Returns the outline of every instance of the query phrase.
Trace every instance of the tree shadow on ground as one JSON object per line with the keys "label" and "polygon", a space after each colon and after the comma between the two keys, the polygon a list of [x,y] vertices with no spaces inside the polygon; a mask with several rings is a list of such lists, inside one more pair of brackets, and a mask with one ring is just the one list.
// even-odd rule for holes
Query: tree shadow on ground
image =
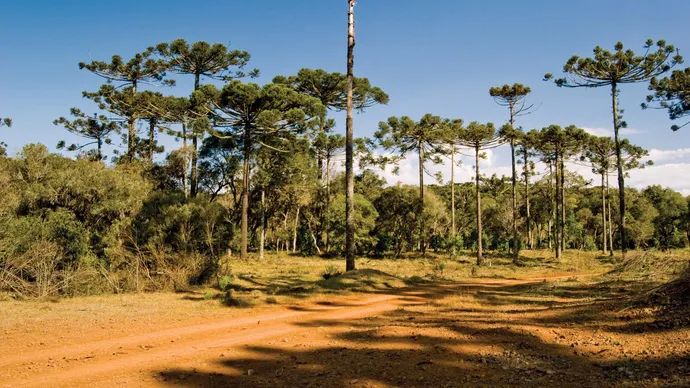
{"label": "tree shadow on ground", "polygon": [[[379,316],[345,321],[319,319],[294,323],[305,330],[305,339],[295,344],[245,347],[238,356],[219,357],[213,364],[213,373],[197,369],[168,369],[157,371],[153,376],[166,385],[196,387],[221,386],[265,387],[288,386],[340,387],[353,386],[417,386],[440,387],[471,386],[611,386],[690,385],[690,353],[686,344],[661,354],[625,354],[610,328],[627,325],[608,313],[624,303],[626,290],[633,289],[633,285],[582,283],[565,283],[556,290],[536,282],[516,285],[476,284],[444,284],[426,288],[398,290],[409,305]],[[584,329],[603,342],[582,346],[574,331]],[[309,334],[318,329],[327,331],[325,338],[310,339]],[[456,306],[466,300],[472,307]],[[529,297],[545,298],[546,302]]]}

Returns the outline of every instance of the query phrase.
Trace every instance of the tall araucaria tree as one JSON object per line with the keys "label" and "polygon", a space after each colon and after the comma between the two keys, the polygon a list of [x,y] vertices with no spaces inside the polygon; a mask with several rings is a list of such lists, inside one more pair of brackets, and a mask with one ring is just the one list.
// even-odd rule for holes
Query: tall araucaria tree
{"label": "tall araucaria tree", "polygon": [[497,135],[496,130],[492,122],[484,124],[475,121],[469,124],[462,135],[458,140],[459,144],[473,149],[475,156],[475,180],[476,212],[477,252],[477,265],[483,265],[483,247],[482,236],[483,232],[482,227],[480,181],[480,171],[479,160],[482,156],[481,151],[501,145],[503,141],[501,137]]}
{"label": "tall araucaria tree", "polygon": [[396,163],[410,153],[416,153],[418,158],[419,186],[419,226],[420,251],[424,256],[426,248],[426,231],[424,223],[424,176],[427,171],[424,166],[425,162],[431,161],[437,164],[442,162],[441,157],[445,152],[444,141],[447,136],[446,131],[446,122],[438,116],[426,114],[417,122],[407,116],[397,117],[391,117],[385,122],[379,122],[379,129],[374,136],[378,141],[380,146],[394,154],[386,161]]}
{"label": "tall araucaria tree", "polygon": [[[608,177],[610,173],[615,172],[615,163],[616,151],[614,142],[610,137],[588,136],[583,154],[583,158],[589,162],[592,168],[592,172],[598,174],[601,179],[602,225],[603,229],[602,234],[602,250],[604,254],[608,253],[613,254],[613,245],[611,228],[610,211],[606,211],[610,207],[608,191]],[[640,168],[647,166],[652,165],[652,160],[642,160],[649,155],[648,151],[641,147],[632,144],[626,139],[621,141],[622,156],[624,163],[624,171]],[[608,249],[609,245],[611,248],[609,253]]]}
{"label": "tall araucaria tree", "polygon": [[[643,108],[654,107],[658,107],[667,110],[671,120],[680,119],[690,114],[690,68],[673,71],[670,76],[661,79],[653,78],[650,80],[649,89],[654,93],[646,97],[646,103],[642,104]],[[690,121],[679,125],[674,125],[670,128],[675,131],[690,123]]]}
{"label": "tall araucaria tree", "polygon": [[519,256],[519,240],[517,222],[517,179],[515,153],[516,144],[522,136],[521,132],[516,129],[515,122],[516,118],[529,113],[533,106],[526,103],[526,96],[531,92],[530,88],[518,83],[510,85],[508,84],[498,87],[490,87],[489,93],[498,105],[508,108],[509,114],[508,125],[501,128],[500,135],[506,139],[510,144],[511,152],[512,216],[512,229],[513,233],[512,246],[513,262],[517,264]]}
{"label": "tall araucaria tree", "polygon": [[[70,151],[79,151],[89,146],[96,145],[96,149],[95,154],[92,154],[95,160],[102,161],[104,156],[102,150],[104,144],[110,144],[111,140],[109,136],[112,132],[116,131],[118,127],[117,123],[110,120],[104,115],[100,115],[88,116],[77,108],[70,108],[70,114],[74,117],[73,121],[63,117],[54,120],[53,124],[62,126],[71,133],[83,138],[87,139],[87,142],[82,144],[71,144],[66,148]],[[67,143],[63,140],[58,143],[58,148],[64,148]]]}
{"label": "tall araucaria tree", "polygon": [[[640,56],[630,49],[626,50],[621,42],[616,43],[613,53],[598,46],[594,48],[592,57],[572,56],[562,68],[566,76],[555,80],[556,85],[562,87],[610,87],[611,93],[611,108],[613,121],[614,139],[616,150],[616,164],[618,180],[619,210],[619,226],[622,256],[626,251],[625,224],[625,186],[620,133],[620,129],[626,127],[626,123],[622,119],[618,98],[621,85],[635,83],[646,82],[665,73],[677,64],[682,63],[683,59],[677,52],[673,45],[667,44],[663,39],[655,43],[650,39],[644,44],[644,53]],[[547,80],[552,79],[552,74],[548,73],[543,77]]]}
{"label": "tall araucaria tree", "polygon": [[272,83],[262,86],[252,83],[244,83],[236,79],[226,84],[219,93],[210,85],[204,86],[204,91],[209,95],[217,94],[217,101],[214,105],[213,119],[215,127],[228,129],[223,133],[215,133],[219,137],[233,137],[242,148],[243,158],[242,166],[241,219],[241,258],[247,259],[249,196],[252,159],[258,148],[264,146],[277,148],[267,144],[267,138],[274,144],[281,138],[291,134],[303,132],[310,124],[309,120],[320,116],[324,108],[317,99],[297,92],[285,85]]}
{"label": "tall araucaria tree", "polygon": [[354,213],[354,140],[353,115],[354,101],[353,97],[354,81],[354,58],[355,36],[355,25],[354,12],[355,0],[348,0],[347,25],[346,94],[346,147],[345,151],[346,155],[346,185],[345,223],[345,243],[346,271],[355,270],[355,236]]}
{"label": "tall araucaria tree", "polygon": [[[331,131],[335,125],[335,121],[327,117],[328,110],[341,111],[347,109],[347,75],[337,72],[328,72],[324,70],[303,68],[295,76],[277,76],[272,81],[276,83],[287,84],[297,91],[316,98],[328,109],[316,121],[316,130],[313,135],[318,169],[319,173],[318,180],[328,179],[324,162],[327,150],[318,146],[326,144],[321,141],[317,141],[318,136]],[[390,97],[381,89],[371,85],[368,78],[354,78],[353,103],[354,109],[360,112],[377,104],[386,104]],[[327,245],[328,217],[325,216],[329,213],[329,201],[323,198],[324,194],[322,191],[320,195],[322,204],[319,205],[320,219],[322,225],[323,243]],[[330,198],[330,194],[325,194],[326,198]]]}
{"label": "tall araucaria tree", "polygon": [[[138,53],[126,62],[120,55],[113,55],[110,62],[98,61],[93,61],[89,63],[79,62],[79,69],[85,69],[105,79],[110,84],[116,84],[115,86],[103,87],[97,93],[83,93],[88,97],[95,99],[100,96],[101,101],[118,99],[133,102],[138,91],[138,86],[143,83],[152,84],[173,85],[173,81],[165,79],[165,72],[168,64],[163,60],[155,58],[155,49],[150,47],[140,53]],[[137,143],[137,133],[136,123],[138,119],[137,109],[130,107],[126,109],[127,135],[127,158],[130,162],[135,158]],[[119,92],[115,95],[109,95],[105,93]],[[115,114],[123,113],[124,109]]]}
{"label": "tall araucaria tree", "polygon": [[451,256],[454,257],[456,252],[457,238],[455,198],[455,176],[456,158],[458,141],[463,137],[465,129],[463,126],[463,119],[446,119],[445,122],[446,127],[443,142],[447,148],[445,153],[449,155],[451,171],[450,169],[451,208],[451,228],[450,232],[451,248]]}
{"label": "tall araucaria tree", "polygon": [[[219,43],[213,44],[201,41],[190,44],[183,39],[177,39],[169,43],[162,43],[157,46],[158,53],[167,60],[167,67],[172,73],[192,75],[194,80],[194,89],[198,91],[202,77],[218,80],[228,81],[232,79],[240,78],[246,75],[242,70],[250,60],[249,52],[238,50],[229,50],[227,46]],[[198,189],[198,145],[199,139],[205,133],[198,131],[194,131],[190,134],[192,142],[192,150],[190,184],[190,193],[192,197],[196,196]],[[248,74],[252,76],[258,75],[258,70],[252,70]]]}
{"label": "tall araucaria tree", "polygon": [[565,178],[566,174],[565,161],[577,155],[582,151],[587,136],[583,129],[571,125],[565,128],[556,125],[552,125],[542,129],[539,135],[539,142],[538,149],[546,161],[551,163],[555,171],[556,200],[555,217],[555,231],[554,235],[555,245],[555,254],[557,259],[561,259],[561,254],[565,247],[565,221],[567,212],[565,198]]}

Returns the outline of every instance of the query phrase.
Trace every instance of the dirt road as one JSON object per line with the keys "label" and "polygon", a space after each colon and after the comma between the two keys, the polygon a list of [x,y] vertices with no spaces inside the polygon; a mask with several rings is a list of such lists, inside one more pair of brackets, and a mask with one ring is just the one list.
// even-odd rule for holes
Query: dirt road
{"label": "dirt road", "polygon": [[[39,324],[4,328],[9,340],[0,345],[0,386],[288,386],[439,386],[537,384],[549,386],[606,383],[617,385],[690,383],[690,332],[686,329],[640,334],[628,329],[630,322],[611,317],[587,286],[577,283],[556,285],[532,280],[486,280],[474,283],[450,284],[382,293],[322,297],[290,305],[279,305],[258,309],[233,309],[236,315],[216,317],[207,312],[203,321],[184,319],[167,326],[153,318],[144,325],[132,323],[129,331],[126,312],[116,317],[111,327],[95,321],[71,322],[64,327],[46,328]],[[72,334],[32,347],[21,347],[19,342],[67,330]]]}

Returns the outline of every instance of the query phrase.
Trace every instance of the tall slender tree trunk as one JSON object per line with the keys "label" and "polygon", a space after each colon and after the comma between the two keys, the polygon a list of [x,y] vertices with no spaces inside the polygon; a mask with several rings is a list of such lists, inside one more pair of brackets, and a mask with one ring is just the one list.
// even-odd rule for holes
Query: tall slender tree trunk
{"label": "tall slender tree trunk", "polygon": [[354,199],[353,140],[353,76],[354,53],[355,39],[354,10],[355,0],[348,0],[348,20],[347,43],[347,74],[346,143],[346,218],[345,222],[346,226],[345,241],[346,271],[355,270],[354,223],[353,213]]}
{"label": "tall slender tree trunk", "polygon": [[324,223],[324,251],[327,255],[330,250],[330,240],[329,242],[330,228],[329,212],[330,206],[330,156],[326,156],[326,173],[325,177],[326,193]]}
{"label": "tall slender tree trunk", "polygon": [[560,169],[558,161],[559,161],[559,154],[557,150],[556,157],[554,162],[555,172],[555,193],[556,205],[554,215],[555,220],[554,231],[555,229],[554,238],[554,242],[556,254],[556,259],[561,259],[561,237],[562,229],[560,214],[561,195],[560,184]]}
{"label": "tall slender tree trunk", "polygon": [[480,184],[479,165],[479,146],[475,146],[475,184],[476,206],[476,218],[477,240],[477,265],[483,265],[482,237],[483,233],[482,229],[481,204]]}
{"label": "tall slender tree trunk", "polygon": [[[516,170],[515,147],[515,143],[514,136],[511,136],[510,142],[511,158],[511,184],[512,194],[511,198],[512,218],[512,249],[513,263],[517,264],[519,260],[519,240],[517,224],[517,175]],[[514,130],[515,108],[512,102],[509,106],[510,116],[510,122],[511,130]]]}
{"label": "tall slender tree trunk", "polygon": [[[190,194],[192,198],[196,197],[198,189],[198,137],[197,133],[193,133],[192,140],[192,158],[191,163],[190,186]],[[199,88],[200,76],[199,74],[195,74],[194,85],[194,89],[195,91]]]}
{"label": "tall slender tree trunk", "polygon": [[184,193],[186,199],[189,194],[187,181],[188,167],[188,162],[186,154],[187,148],[187,138],[186,123],[182,123],[182,138],[184,153],[184,170],[182,178],[182,184]]}
{"label": "tall slender tree trunk", "polygon": [[625,213],[626,209],[625,204],[625,190],[623,165],[621,145],[619,137],[620,120],[618,114],[618,92],[617,85],[614,81],[611,85],[612,105],[613,120],[617,170],[618,176],[619,215],[619,219],[621,247],[621,253],[624,258],[627,249],[626,244],[625,221]]}
{"label": "tall slender tree trunk", "polygon": [[263,260],[264,258],[264,250],[266,231],[265,207],[265,191],[263,188],[261,191],[260,215],[260,231],[259,238],[260,236],[259,247],[259,258]]}
{"label": "tall slender tree trunk", "polygon": [[292,252],[295,253],[297,252],[297,241],[298,231],[300,212],[300,208],[298,205],[296,212],[293,230]]}
{"label": "tall slender tree trunk", "polygon": [[419,179],[419,209],[418,213],[419,221],[419,239],[420,251],[423,257],[425,255],[426,250],[425,241],[425,236],[424,201],[424,149],[420,144],[418,147]]}
{"label": "tall slender tree trunk", "polygon": [[527,237],[529,249],[534,249],[534,244],[532,232],[531,218],[530,199],[530,189],[529,191],[530,183],[529,181],[528,150],[525,144],[523,156],[524,164],[523,171],[524,169],[525,191],[525,195],[526,221]]}
{"label": "tall slender tree trunk", "polygon": [[198,189],[198,183],[197,185],[198,177],[198,170],[197,166],[198,162],[198,138],[195,133],[192,138],[192,156],[191,160],[190,189],[190,194],[192,198],[196,197]]}
{"label": "tall slender tree trunk", "polygon": [[251,144],[251,134],[250,129],[247,125],[244,130],[243,172],[242,203],[241,225],[240,248],[240,258],[246,260],[248,256],[248,222],[249,200],[250,170]]}
{"label": "tall slender tree trunk", "polygon": [[608,252],[607,242],[608,244],[607,237],[607,233],[606,210],[606,203],[605,180],[605,176],[602,171],[601,178],[601,189],[602,211],[602,223],[603,227],[602,234],[602,251],[605,256]]}
{"label": "tall slender tree trunk", "polygon": [[148,143],[147,156],[148,160],[152,163],[153,162],[153,158],[155,145],[155,133],[156,121],[154,118],[150,118],[152,119],[149,119],[149,124]]}
{"label": "tall slender tree trunk", "polygon": [[456,231],[455,208],[455,182],[454,178],[455,156],[455,147],[454,144],[451,148],[451,174],[450,178],[451,192],[451,245],[451,257],[455,257],[456,253]]}
{"label": "tall slender tree trunk", "polygon": [[607,170],[606,175],[606,200],[607,204],[608,222],[609,247],[609,256],[613,256],[614,252],[613,237],[612,221],[611,200],[609,187],[609,174]]}
{"label": "tall slender tree trunk", "polygon": [[[127,158],[130,162],[134,160],[136,152],[137,139],[136,132],[136,121],[137,119],[136,114],[132,114],[128,119],[128,127],[127,150]],[[137,84],[136,80],[132,82],[132,95],[135,96],[137,92]]]}
{"label": "tall slender tree trunk", "polygon": [[555,249],[553,243],[556,238],[555,218],[556,212],[556,206],[557,202],[556,198],[556,194],[554,190],[554,172],[553,163],[549,160],[549,197],[551,204],[551,214],[549,218],[548,227],[548,245],[549,249]]}
{"label": "tall slender tree trunk", "polygon": [[517,180],[515,156],[515,143],[512,138],[510,142],[511,153],[512,175],[511,181],[512,189],[511,205],[512,207],[512,230],[513,234],[512,239],[512,249],[513,263],[516,264],[519,262],[519,237],[517,225]]}
{"label": "tall slender tree trunk", "polygon": [[561,200],[560,219],[561,217],[560,228],[560,242],[561,252],[564,252],[566,246],[565,242],[566,216],[566,209],[565,186],[565,170],[563,154],[561,151],[560,160],[560,186],[561,194],[560,196]]}

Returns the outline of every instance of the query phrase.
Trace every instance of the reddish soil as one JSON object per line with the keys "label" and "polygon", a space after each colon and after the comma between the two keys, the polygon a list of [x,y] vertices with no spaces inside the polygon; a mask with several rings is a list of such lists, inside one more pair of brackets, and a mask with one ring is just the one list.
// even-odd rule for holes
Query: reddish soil
{"label": "reddish soil", "polygon": [[[102,303],[64,314],[60,311],[78,306],[81,301],[51,304],[45,313],[22,319],[19,304],[0,305],[8,313],[0,322],[4,340],[0,344],[0,386],[265,386],[352,386],[367,387],[412,386],[452,387],[459,386],[648,386],[690,386],[690,328],[655,325],[656,317],[625,307],[626,290],[593,283],[555,281],[556,276],[548,281],[487,279],[470,283],[432,285],[393,292],[312,297],[294,304],[241,309],[216,306],[217,301],[180,301],[180,294],[166,294],[128,308],[123,298],[112,306]],[[146,314],[147,302],[155,314]],[[194,303],[206,306],[195,311]]]}

